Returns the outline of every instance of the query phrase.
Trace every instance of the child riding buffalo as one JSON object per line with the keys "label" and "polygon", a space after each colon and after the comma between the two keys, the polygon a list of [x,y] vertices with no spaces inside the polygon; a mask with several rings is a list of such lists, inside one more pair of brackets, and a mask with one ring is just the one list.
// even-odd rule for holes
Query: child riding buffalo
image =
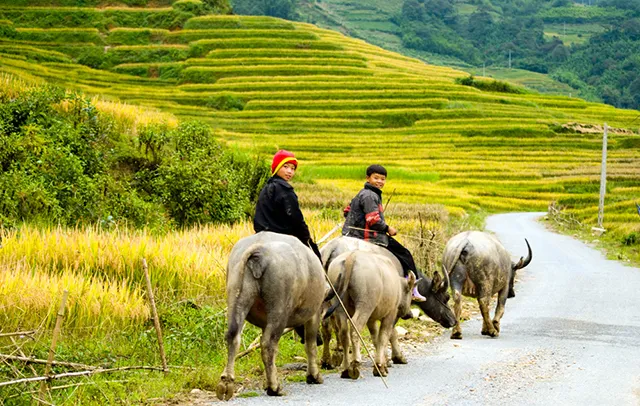
{"label": "child riding buffalo", "polygon": [[294,176],[298,163],[293,153],[285,150],[280,150],[273,157],[271,168],[272,176],[260,192],[253,221],[255,232],[268,231],[295,236],[305,245],[310,247],[322,262],[320,253],[317,245],[311,238],[309,230],[299,206],[298,199],[292,185],[289,183]]}
{"label": "child riding buffalo", "polygon": [[[382,189],[386,182],[387,171],[382,165],[370,165],[366,171],[366,182],[363,189],[353,198],[349,206],[343,210],[346,218],[342,231],[343,235],[362,239],[386,247],[401,263],[406,278],[411,270],[418,274],[414,260],[410,251],[393,238],[397,233],[396,229],[386,224],[384,217],[382,202]],[[419,302],[427,300],[418,292],[416,284],[411,295],[413,300]]]}

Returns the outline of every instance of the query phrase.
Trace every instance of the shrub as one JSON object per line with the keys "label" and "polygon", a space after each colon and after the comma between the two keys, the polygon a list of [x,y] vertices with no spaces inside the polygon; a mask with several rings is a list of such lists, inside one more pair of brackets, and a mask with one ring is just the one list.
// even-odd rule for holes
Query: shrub
{"label": "shrub", "polygon": [[242,111],[247,103],[231,94],[224,94],[217,96],[213,97],[209,97],[206,102],[206,106],[217,110],[226,111]]}
{"label": "shrub", "polygon": [[117,28],[110,30],[106,42],[113,45],[145,45],[157,43],[162,43],[169,31],[164,29],[130,28]]}
{"label": "shrub", "polygon": [[166,124],[154,123],[138,129],[138,137],[121,136],[118,125],[111,116],[100,113],[90,101],[76,94],[67,94],[56,87],[42,86],[19,93],[18,97],[6,97],[0,90],[0,222],[6,226],[25,221],[69,225],[82,223],[121,222],[137,227],[147,226],[160,227],[201,223],[238,221],[246,216],[268,171],[264,163],[255,161],[246,155],[231,151],[218,142],[207,125],[195,122],[184,123],[173,129]]}
{"label": "shrub", "polygon": [[0,20],[0,37],[9,38],[15,38],[17,35],[17,33],[11,22],[12,21],[4,20]]}
{"label": "shrub", "polygon": [[640,244],[640,233],[635,232],[631,232],[622,238],[622,244],[629,246],[633,245]]}
{"label": "shrub", "polygon": [[207,6],[200,0],[176,0],[172,5],[173,8],[180,11],[192,14],[198,16],[207,14]]}
{"label": "shrub", "polygon": [[487,81],[474,79],[473,75],[465,78],[456,78],[456,83],[466,86],[474,87],[482,90],[495,92],[520,94],[525,93],[524,90],[505,82],[493,80]]}

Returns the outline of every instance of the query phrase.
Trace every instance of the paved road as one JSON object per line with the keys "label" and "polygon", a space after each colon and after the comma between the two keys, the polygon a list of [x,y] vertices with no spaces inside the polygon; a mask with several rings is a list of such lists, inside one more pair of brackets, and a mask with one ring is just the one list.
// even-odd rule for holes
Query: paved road
{"label": "paved road", "polygon": [[356,381],[342,380],[336,373],[325,375],[325,385],[287,384],[287,396],[280,398],[258,397],[232,400],[229,404],[248,405],[276,404],[309,405],[499,405],[545,405],[556,404],[579,405],[640,405],[640,270],[607,260],[599,253],[573,238],[551,233],[535,221],[542,213],[516,213],[489,217],[486,229],[495,232],[515,259],[526,254],[525,237],[530,241],[534,255],[532,263],[519,273],[515,299],[508,300],[499,338],[493,339],[480,335],[481,323],[478,318],[463,324],[463,340],[449,340],[448,333],[417,351],[409,352],[409,364],[392,368],[388,378],[389,390],[372,375],[368,364],[363,377]]}

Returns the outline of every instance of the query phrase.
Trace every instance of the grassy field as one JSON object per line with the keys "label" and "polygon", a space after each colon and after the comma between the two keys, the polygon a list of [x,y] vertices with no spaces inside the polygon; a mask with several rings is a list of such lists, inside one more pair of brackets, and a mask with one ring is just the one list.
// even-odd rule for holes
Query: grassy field
{"label": "grassy field", "polygon": [[[220,139],[267,159],[280,147],[295,151],[300,163],[295,186],[316,239],[340,221],[341,209],[362,186],[366,165],[379,162],[390,169],[385,198],[393,196],[387,214],[428,271],[436,268],[440,249],[448,237],[458,230],[481,226],[481,217],[491,212],[545,210],[553,202],[588,230],[597,220],[602,123],[610,124],[608,174],[604,237],[617,247],[615,253],[637,261],[640,229],[634,201],[639,193],[640,163],[637,113],[574,98],[533,93],[495,93],[456,83],[468,73],[424,63],[312,25],[261,17],[184,15],[173,9],[11,8],[0,8],[0,20],[10,20],[17,35],[0,38],[1,92],[20,91],[18,83],[51,83],[95,96],[94,104],[115,117],[126,136],[136,137],[135,128],[150,122],[198,119],[211,125]],[[240,237],[251,234],[250,223],[208,227],[157,234],[152,231],[46,228],[29,225],[3,232],[0,259],[0,325],[3,331],[39,328],[38,342],[24,345],[25,353],[46,359],[46,344],[52,327],[61,288],[70,289],[70,308],[58,357],[66,360],[105,366],[159,363],[141,278],[141,257],[149,262],[158,299],[171,363],[196,369],[179,369],[167,377],[137,373],[126,382],[106,383],[107,377],[91,386],[61,390],[55,401],[110,403],[126,395],[129,403],[154,402],[148,398],[167,396],[176,391],[210,387],[218,378],[224,351],[223,270],[229,250]],[[302,348],[293,339],[285,342],[281,362],[291,361]],[[26,384],[10,392],[13,404],[29,401]],[[240,364],[240,374],[255,371],[259,358],[254,354]],[[435,236],[433,246],[423,247],[413,238],[427,231]],[[251,328],[244,337],[246,347],[257,334]],[[4,364],[0,371],[7,378],[16,372]],[[371,9],[360,18],[370,22],[376,12]],[[70,33],[77,29],[79,35],[70,43]],[[379,1],[374,7],[392,7]]]}

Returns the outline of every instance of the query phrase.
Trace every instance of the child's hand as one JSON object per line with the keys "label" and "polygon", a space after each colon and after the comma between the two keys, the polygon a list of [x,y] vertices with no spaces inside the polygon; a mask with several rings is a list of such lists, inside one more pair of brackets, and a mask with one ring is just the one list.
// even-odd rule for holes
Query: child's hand
{"label": "child's hand", "polygon": [[393,227],[389,226],[387,233],[391,236],[395,236],[397,234],[397,230]]}

